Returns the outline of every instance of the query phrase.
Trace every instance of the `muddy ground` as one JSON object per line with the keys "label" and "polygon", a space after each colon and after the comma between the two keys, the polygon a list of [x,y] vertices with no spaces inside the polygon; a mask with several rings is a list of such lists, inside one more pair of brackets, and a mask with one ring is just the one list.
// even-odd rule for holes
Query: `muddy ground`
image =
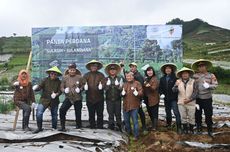
{"label": "muddy ground", "polygon": [[[170,129],[164,127],[165,123],[164,121],[159,121],[159,127],[157,131],[151,131],[146,135],[141,134],[141,135],[138,141],[133,141],[131,137],[130,139],[129,146],[129,151],[136,152],[191,152],[229,152],[230,150],[230,128],[226,126],[224,126],[221,128],[214,128],[214,136],[212,137],[208,136],[207,133],[206,128],[203,129],[203,134],[199,135],[195,132],[194,134],[190,134],[184,135],[186,134],[179,135],[176,133],[176,129],[175,126]],[[214,118],[214,121],[218,122],[219,121],[223,121],[230,120],[230,117],[226,117],[222,118],[218,118]]]}

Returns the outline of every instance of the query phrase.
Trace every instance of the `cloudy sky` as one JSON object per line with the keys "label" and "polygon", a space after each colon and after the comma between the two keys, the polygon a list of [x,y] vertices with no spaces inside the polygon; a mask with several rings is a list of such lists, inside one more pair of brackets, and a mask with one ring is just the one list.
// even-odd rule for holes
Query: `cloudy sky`
{"label": "cloudy sky", "polygon": [[136,24],[140,25],[144,24],[164,24],[174,18],[179,18],[188,21],[197,18],[199,18],[211,24],[225,28],[230,29],[230,14],[229,10],[230,6],[230,0],[0,0],[0,36],[12,36],[13,32],[19,35],[23,35],[31,36],[31,27],[70,26],[77,26],[112,25],[125,25]]}

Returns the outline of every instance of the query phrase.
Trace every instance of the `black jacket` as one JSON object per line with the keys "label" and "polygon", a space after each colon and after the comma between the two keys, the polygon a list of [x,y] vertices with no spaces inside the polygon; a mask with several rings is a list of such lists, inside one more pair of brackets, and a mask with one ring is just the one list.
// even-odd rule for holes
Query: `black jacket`
{"label": "black jacket", "polygon": [[134,79],[139,82],[140,82],[143,87],[144,81],[144,77],[139,73],[141,72],[137,71],[134,73]]}
{"label": "black jacket", "polygon": [[178,94],[179,93],[174,93],[172,90],[173,87],[177,79],[176,78],[175,74],[172,74],[168,77],[170,77],[168,83],[166,81],[166,76],[168,75],[164,75],[164,76],[160,78],[159,93],[162,94],[166,95],[165,96],[164,100],[166,101],[170,101],[174,100],[174,101],[176,100],[177,102]]}

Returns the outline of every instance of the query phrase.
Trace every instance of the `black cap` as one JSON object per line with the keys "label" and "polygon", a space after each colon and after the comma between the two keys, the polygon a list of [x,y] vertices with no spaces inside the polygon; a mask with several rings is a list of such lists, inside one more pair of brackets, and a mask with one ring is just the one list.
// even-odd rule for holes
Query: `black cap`
{"label": "black cap", "polygon": [[68,65],[68,68],[72,68],[76,69],[76,64],[74,63],[72,63]]}

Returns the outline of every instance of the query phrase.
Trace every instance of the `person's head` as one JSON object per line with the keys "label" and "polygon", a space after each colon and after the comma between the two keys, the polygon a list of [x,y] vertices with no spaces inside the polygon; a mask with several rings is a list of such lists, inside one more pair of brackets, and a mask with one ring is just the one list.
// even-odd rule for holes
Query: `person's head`
{"label": "person's head", "polygon": [[130,82],[134,80],[134,76],[133,72],[129,72],[125,74],[126,78],[127,81]]}
{"label": "person's head", "polygon": [[175,64],[171,63],[167,63],[161,66],[161,72],[166,75],[170,75],[174,73],[175,73],[175,72],[177,68],[177,66]]}
{"label": "person's head", "polygon": [[74,76],[78,73],[75,72],[77,72],[76,68],[76,64],[75,63],[71,63],[68,67],[68,70],[69,76]]}
{"label": "person's head", "polygon": [[91,64],[90,67],[90,71],[92,72],[96,72],[98,69],[98,65],[96,64]]}
{"label": "person's head", "polygon": [[131,72],[135,73],[137,70],[137,64],[134,62],[133,62],[129,64],[130,70]]}
{"label": "person's head", "polygon": [[201,64],[203,63],[199,64],[198,65],[198,71],[202,73],[206,73],[207,72],[207,68],[206,64]]}
{"label": "person's head", "polygon": [[170,75],[172,72],[173,71],[171,66],[166,66],[165,69],[165,73],[166,75]]}
{"label": "person's head", "polygon": [[49,73],[49,76],[51,80],[55,80],[57,78],[58,74],[59,73],[53,71]]}
{"label": "person's head", "polygon": [[57,77],[62,75],[62,73],[57,66],[55,66],[47,70],[46,71],[46,72],[52,81],[53,80],[57,78]]}
{"label": "person's head", "polygon": [[26,80],[28,76],[27,72],[23,71],[21,74],[21,80]]}
{"label": "person's head", "polygon": [[150,66],[151,67],[148,67],[145,71],[145,76],[150,77],[155,76],[155,72],[154,68]]}
{"label": "person's head", "polygon": [[189,71],[183,71],[181,74],[181,78],[184,80],[188,80],[190,78],[190,74]]}
{"label": "person's head", "polygon": [[112,66],[109,70],[109,75],[113,77],[114,75],[115,77],[117,73],[117,69],[113,67]]}
{"label": "person's head", "polygon": [[23,69],[24,70],[22,70],[19,72],[17,80],[19,81],[20,85],[25,86],[27,86],[30,80],[30,77],[28,71]]}
{"label": "person's head", "polygon": [[208,60],[204,59],[200,59],[196,61],[191,65],[191,67],[194,71],[202,73],[206,73],[212,66],[212,63]]}

